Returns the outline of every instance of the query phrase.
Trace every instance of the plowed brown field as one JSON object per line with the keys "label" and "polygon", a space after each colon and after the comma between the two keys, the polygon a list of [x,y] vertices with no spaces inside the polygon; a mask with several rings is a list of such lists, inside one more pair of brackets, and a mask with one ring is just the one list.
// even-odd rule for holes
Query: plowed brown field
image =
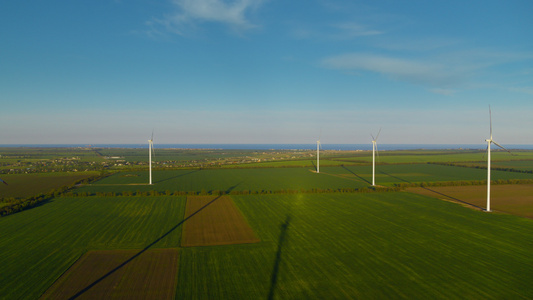
{"label": "plowed brown field", "polygon": [[136,250],[112,250],[90,251],[83,256],[47,290],[41,299],[164,299],[174,299],[176,291],[178,263],[178,249],[155,249],[146,251]]}
{"label": "plowed brown field", "polygon": [[[513,185],[491,185],[491,210],[498,211],[529,218],[533,218],[533,185],[527,184],[517,184]],[[453,201],[473,206],[482,209],[486,208],[487,192],[487,188],[485,184],[478,186],[454,186],[432,187],[422,188],[424,187],[410,188],[406,189],[406,191],[429,196],[449,201]]]}
{"label": "plowed brown field", "polygon": [[194,196],[187,198],[185,217],[187,221],[184,224],[181,245],[185,247],[236,244],[247,243],[253,243],[261,241],[255,235],[254,231],[249,225],[244,217],[229,196]]}

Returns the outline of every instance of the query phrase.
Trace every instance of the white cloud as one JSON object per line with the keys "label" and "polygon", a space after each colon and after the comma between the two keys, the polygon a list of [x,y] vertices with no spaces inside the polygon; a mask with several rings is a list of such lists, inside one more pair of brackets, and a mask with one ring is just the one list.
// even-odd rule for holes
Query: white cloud
{"label": "white cloud", "polygon": [[395,79],[420,84],[440,87],[454,85],[459,81],[461,74],[445,65],[428,61],[404,59],[371,54],[357,53],[346,54],[330,57],[323,60],[322,63],[325,67],[336,69],[349,70],[361,70],[374,72],[389,76]]}
{"label": "white cloud", "polygon": [[344,23],[339,23],[332,26],[340,31],[335,37],[344,38],[353,38],[357,37],[366,36],[379,35],[384,33],[378,30],[370,29],[360,24],[351,22],[346,22]]}
{"label": "white cloud", "polygon": [[202,23],[217,23],[225,25],[236,31],[241,31],[250,29],[256,27],[248,18],[248,14],[258,8],[265,0],[237,0],[233,1],[223,0],[173,0],[172,3],[177,10],[175,13],[168,15],[164,18],[151,21],[147,24],[153,32],[157,33],[161,32],[155,27],[161,26],[167,31],[178,34],[183,35],[197,26]]}
{"label": "white cloud", "polygon": [[[500,52],[483,49],[472,49],[460,51],[441,53],[427,53],[423,56],[419,55],[414,58],[402,58],[405,54],[401,52],[391,55],[382,55],[363,53],[351,53],[328,57],[322,60],[322,65],[328,68],[353,71],[367,71],[382,74],[393,79],[430,87],[432,92],[449,95],[455,92],[450,88],[467,87],[473,87],[473,81],[501,81],[509,75],[505,70],[505,66],[520,62],[527,62],[533,58],[532,54],[524,53]],[[527,93],[527,88],[521,90],[517,89],[514,91]]]}

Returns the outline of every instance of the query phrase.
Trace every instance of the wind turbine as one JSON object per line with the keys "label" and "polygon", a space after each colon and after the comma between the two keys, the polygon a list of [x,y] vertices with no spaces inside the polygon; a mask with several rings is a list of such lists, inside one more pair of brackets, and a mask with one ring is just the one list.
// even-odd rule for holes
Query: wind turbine
{"label": "wind turbine", "polygon": [[319,154],[321,142],[320,141],[320,135],[319,138],[316,143],[317,143],[317,160],[316,173],[319,173]]}
{"label": "wind turbine", "polygon": [[373,161],[372,178],[372,186],[375,186],[375,158],[377,150],[377,140],[381,131],[381,127],[376,137],[374,139],[374,137],[371,133],[372,138],[373,152]]}
{"label": "wind turbine", "polygon": [[[153,130],[152,133],[151,139],[148,140],[149,144],[149,184],[152,185],[152,162],[153,144]],[[154,154],[155,156],[155,153]]]}
{"label": "wind turbine", "polygon": [[512,154],[511,152],[493,140],[492,133],[492,126],[491,109],[489,105],[489,110],[490,132],[490,138],[486,140],[488,146],[487,147],[487,155],[488,159],[487,166],[487,205],[486,210],[487,212],[491,212],[490,205],[490,197],[491,175],[491,144],[495,144],[495,145]]}

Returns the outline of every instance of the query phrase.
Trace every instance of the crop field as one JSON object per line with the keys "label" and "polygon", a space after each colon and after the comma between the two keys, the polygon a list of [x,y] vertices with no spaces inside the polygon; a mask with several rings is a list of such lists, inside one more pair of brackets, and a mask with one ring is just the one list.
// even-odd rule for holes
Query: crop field
{"label": "crop field", "polygon": [[[178,278],[175,299],[289,299],[362,298],[525,298],[532,298],[533,258],[530,251],[533,244],[533,220],[502,214],[490,214],[469,209],[457,204],[406,192],[383,193],[266,195],[230,196],[259,239],[259,243],[179,248]],[[128,249],[143,255],[153,249],[178,248],[182,234],[182,226],[192,219],[185,220],[185,197],[78,197],[74,198],[58,198],[42,206],[0,219],[2,231],[0,265],[2,265],[0,293],[5,298],[38,298],[89,250],[115,250],[119,253]]]}
{"label": "crop field", "polygon": [[90,251],[82,257],[43,295],[40,299],[70,299],[74,298],[103,299],[174,299],[177,278],[178,260],[178,249],[153,249],[140,253],[136,250],[106,250]]}
{"label": "crop field", "polygon": [[2,269],[0,273],[0,294],[7,299],[17,299],[21,298],[36,299],[78,259],[88,250],[112,250],[170,248],[179,247],[181,235],[180,221],[183,219],[186,197],[140,197],[128,198],[78,197],[76,198],[57,198],[39,207],[17,213],[0,219],[0,247],[1,251],[0,262]]}
{"label": "crop field", "polygon": [[98,174],[98,172],[90,172],[62,173],[49,173],[39,174],[35,173],[27,174],[4,174],[0,177],[8,183],[8,185],[0,185],[0,198],[8,198],[12,197],[17,198],[21,198],[33,196],[42,193],[47,193],[54,189],[67,185],[73,184],[78,180],[90,177]]}
{"label": "crop field", "polygon": [[[491,165],[494,170],[494,168],[507,169],[513,169],[523,171],[528,171],[533,172],[533,160],[514,160],[512,161],[492,161]],[[463,165],[471,167],[479,167],[486,168],[487,164],[486,162],[472,162],[470,163],[455,163],[458,165]]]}
{"label": "crop field", "polygon": [[255,243],[260,241],[255,235],[253,230],[249,225],[230,197],[226,196],[193,196],[187,198],[187,203],[185,217],[186,221],[183,227],[181,246],[185,247],[200,246],[227,245],[232,244]]}
{"label": "crop field", "polygon": [[257,244],[191,248],[182,248],[177,295],[177,299],[338,299],[353,298],[357,299],[422,298],[438,299],[521,298],[532,298],[533,258],[530,253],[533,242],[533,221],[515,216],[492,214],[472,210],[456,204],[403,192],[342,195],[311,194],[264,196],[233,196],[236,203],[247,218],[262,242]]}
{"label": "crop field", "polygon": [[[401,183],[439,182],[450,181],[486,180],[487,171],[482,169],[432,164],[399,164],[395,165],[380,165],[376,166],[376,184],[388,186]],[[321,171],[325,174],[332,174],[371,184],[372,172],[371,166],[346,166],[335,168],[322,168]],[[522,173],[493,170],[491,180],[523,179],[533,179],[533,174]]]}
{"label": "crop field", "polygon": [[[303,168],[276,168],[205,170],[179,170],[153,171],[153,186],[147,185],[148,179],[148,172],[122,172],[103,179],[95,183],[78,189],[77,192],[83,192],[94,193],[99,192],[136,191],[148,191],[155,190],[160,192],[189,191],[226,191],[230,190],[241,191],[267,191],[323,189],[360,188],[370,186],[372,173],[371,166],[344,166],[340,167],[323,167],[320,174],[314,173],[311,169]],[[387,186],[402,183],[412,183],[446,181],[486,180],[486,170],[473,168],[428,164],[401,164],[399,165],[385,165],[376,167],[376,184]],[[533,174],[492,170],[492,180],[523,179],[533,179]]]}
{"label": "crop field", "polygon": [[103,179],[91,185],[80,188],[77,192],[92,192],[135,191],[147,191],[156,190],[161,192],[170,191],[226,191],[230,190],[241,191],[247,190],[254,191],[275,191],[291,189],[296,190],[309,190],[314,188],[323,189],[351,188],[366,187],[366,183],[349,178],[345,178],[323,174],[317,174],[306,168],[275,168],[261,169],[185,170],[153,171],[153,186],[147,185],[148,179],[148,172],[123,172]]}
{"label": "crop field", "polygon": [[[495,185],[491,186],[491,210],[508,213],[519,216],[527,217],[533,219],[533,185],[525,184],[520,185]],[[480,208],[486,208],[487,188],[484,184],[483,186],[460,186],[430,187],[424,187],[408,188],[407,191],[450,201],[455,201],[461,203],[468,204]]]}
{"label": "crop field", "polygon": [[[472,161],[486,162],[486,155],[484,150],[400,150],[398,151],[379,151],[377,161],[384,164],[407,163],[450,162],[474,162]],[[533,151],[523,150],[515,150],[512,155],[505,151],[496,151],[492,150],[492,156],[493,160],[507,161],[516,160],[522,160],[533,159]],[[351,162],[356,163],[372,163],[372,151],[362,151],[355,155],[351,156],[347,155],[342,157],[334,157],[328,159],[343,162],[348,166]]]}

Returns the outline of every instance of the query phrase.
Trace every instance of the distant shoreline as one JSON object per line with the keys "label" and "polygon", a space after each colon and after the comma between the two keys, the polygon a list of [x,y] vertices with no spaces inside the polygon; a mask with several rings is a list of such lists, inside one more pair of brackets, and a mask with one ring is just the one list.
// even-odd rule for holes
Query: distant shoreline
{"label": "distant shoreline", "polygon": [[[179,149],[218,150],[316,150],[316,144],[155,144],[155,148],[166,149]],[[466,149],[477,150],[482,150],[486,149],[486,144],[378,144],[379,150],[452,150]],[[0,144],[0,148],[127,148],[131,149],[138,148],[148,148],[148,144]],[[372,146],[370,142],[367,144],[321,144],[321,150],[339,150],[343,151],[352,150],[372,150]],[[507,149],[528,150],[533,150],[533,145],[517,144],[504,145]]]}

